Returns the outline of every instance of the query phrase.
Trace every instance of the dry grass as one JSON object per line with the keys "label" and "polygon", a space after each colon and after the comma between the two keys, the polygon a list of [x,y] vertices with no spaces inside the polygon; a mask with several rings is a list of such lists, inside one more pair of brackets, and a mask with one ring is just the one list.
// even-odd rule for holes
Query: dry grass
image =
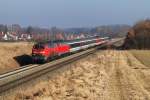
{"label": "dry grass", "polygon": [[32,45],[34,44],[25,42],[12,43],[10,43],[4,42],[6,43],[1,42],[0,45],[0,73],[6,72],[7,71],[12,70],[16,68],[20,67],[20,66],[14,58],[14,57],[23,55],[25,54],[30,55],[32,50]]}
{"label": "dry grass", "polygon": [[[124,51],[106,51],[104,52],[97,53],[94,55],[90,56],[75,63],[66,66],[64,67],[70,66],[67,70],[56,73],[56,75],[52,77],[46,76],[48,77],[44,80],[40,81],[35,84],[31,84],[31,86],[27,85],[28,86],[24,89],[22,86],[18,91],[12,91],[14,92],[10,95],[6,94],[6,96],[2,96],[2,100],[8,99],[6,100],[27,100],[25,99],[32,100],[150,100],[150,70],[142,68],[147,68],[139,62],[135,57],[130,54],[130,52]],[[130,65],[128,62],[129,58],[130,60],[134,59],[134,63]]]}
{"label": "dry grass", "polygon": [[150,50],[132,50],[130,51],[140,62],[141,60],[141,63],[148,67],[150,67]]}

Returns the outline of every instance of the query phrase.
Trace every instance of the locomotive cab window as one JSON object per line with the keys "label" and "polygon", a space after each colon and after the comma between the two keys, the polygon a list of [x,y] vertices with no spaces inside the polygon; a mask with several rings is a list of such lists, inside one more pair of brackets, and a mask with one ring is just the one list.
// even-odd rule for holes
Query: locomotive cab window
{"label": "locomotive cab window", "polygon": [[49,44],[48,42],[48,47],[56,47],[57,45],[57,43],[51,42]]}
{"label": "locomotive cab window", "polygon": [[40,43],[34,45],[34,49],[44,49],[44,44]]}

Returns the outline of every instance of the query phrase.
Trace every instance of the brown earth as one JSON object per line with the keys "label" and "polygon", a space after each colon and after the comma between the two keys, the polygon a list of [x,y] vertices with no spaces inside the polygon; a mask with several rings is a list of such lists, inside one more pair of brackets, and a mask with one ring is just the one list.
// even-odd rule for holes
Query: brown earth
{"label": "brown earth", "polygon": [[19,91],[15,91],[12,95],[2,97],[2,100],[4,99],[11,100],[44,100],[150,100],[150,72],[149,67],[145,66],[130,53],[131,52],[125,51],[121,51],[110,50],[106,51],[100,52],[94,54],[94,55],[88,57],[80,60],[75,63],[65,66],[65,67],[70,66],[68,70],[62,72],[53,77],[47,77],[47,80],[44,80],[37,83],[31,87],[29,86],[28,88],[24,89],[19,89]]}
{"label": "brown earth", "polygon": [[15,69],[20,67],[20,65],[17,61],[16,59],[20,57],[20,58],[26,55],[26,56],[31,54],[32,50],[32,45],[34,44],[30,43],[24,42],[19,42],[17,43],[0,43],[0,73],[1,73]]}

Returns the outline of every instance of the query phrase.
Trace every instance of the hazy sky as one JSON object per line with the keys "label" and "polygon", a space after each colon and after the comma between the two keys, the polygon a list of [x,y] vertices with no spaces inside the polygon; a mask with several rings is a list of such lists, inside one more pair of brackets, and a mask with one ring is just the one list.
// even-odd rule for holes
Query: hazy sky
{"label": "hazy sky", "polygon": [[131,25],[137,21],[142,19],[149,18],[150,18],[150,0],[0,0],[0,23],[5,24],[15,24],[13,23],[19,24],[25,26],[29,25],[47,27],[55,26],[60,27],[88,27],[100,25],[117,24],[129,24]]}

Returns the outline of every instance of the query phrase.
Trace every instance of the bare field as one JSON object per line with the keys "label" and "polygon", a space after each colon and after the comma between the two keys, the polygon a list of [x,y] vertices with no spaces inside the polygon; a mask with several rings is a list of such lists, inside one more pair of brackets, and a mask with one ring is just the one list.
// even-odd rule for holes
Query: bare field
{"label": "bare field", "polygon": [[24,42],[8,43],[10,42],[0,42],[0,73],[6,72],[12,70],[16,68],[19,68],[20,67],[19,63],[15,60],[15,57],[25,55],[30,55],[32,51],[32,45],[33,45],[32,43]]}
{"label": "bare field", "polygon": [[131,50],[131,52],[140,62],[141,60],[141,64],[142,62],[145,66],[150,67],[150,50]]}
{"label": "bare field", "polygon": [[44,80],[40,81],[33,85],[33,84],[24,89],[23,87],[18,90],[14,91],[11,95],[6,95],[1,97],[2,100],[4,99],[11,100],[150,100],[150,72],[149,67],[145,66],[128,51],[123,51],[107,50],[109,51],[98,52],[93,55],[76,62],[72,64],[66,65],[69,67],[67,70],[59,72],[55,76],[51,77],[49,76]]}

